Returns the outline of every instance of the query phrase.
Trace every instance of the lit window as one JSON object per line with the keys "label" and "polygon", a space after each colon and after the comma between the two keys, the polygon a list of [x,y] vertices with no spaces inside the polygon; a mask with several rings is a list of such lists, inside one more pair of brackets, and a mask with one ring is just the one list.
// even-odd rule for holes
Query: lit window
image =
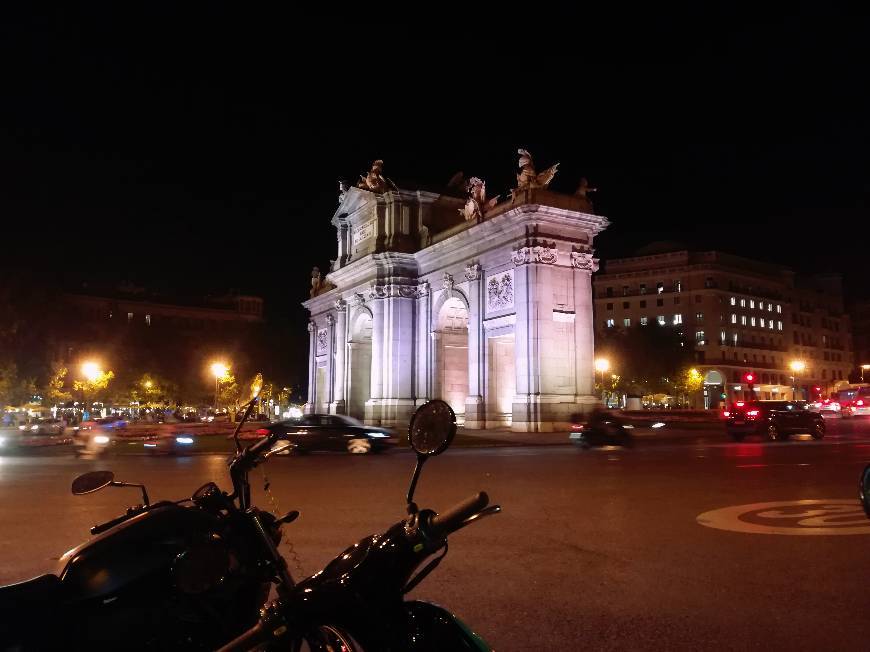
{"label": "lit window", "polygon": [[720,330],[720,339],[723,344],[725,343],[727,338],[727,334],[726,331],[722,330],[721,332]]}
{"label": "lit window", "polygon": [[750,298],[749,305],[750,309],[754,309],[755,307],[755,301],[751,299]]}
{"label": "lit window", "polygon": [[781,304],[777,304],[776,307],[776,312],[781,314],[782,310]]}
{"label": "lit window", "polygon": [[781,331],[783,330],[783,322],[781,321],[777,321],[777,329]]}
{"label": "lit window", "polygon": [[731,322],[732,324],[736,324],[737,322],[737,315],[736,313],[732,313],[731,316]]}
{"label": "lit window", "polygon": [[768,321],[768,325],[769,329],[773,329],[774,327],[774,322],[772,319]]}
{"label": "lit window", "polygon": [[128,322],[131,322],[133,318],[134,314],[132,312],[128,312],[127,314]]}
{"label": "lit window", "polygon": [[735,347],[738,343],[738,333],[734,332],[736,333],[733,333],[733,344]]}
{"label": "lit window", "polygon": [[610,328],[614,326],[615,324],[615,320],[611,318],[606,320],[606,327]]}
{"label": "lit window", "polygon": [[747,326],[747,318],[745,315],[741,315],[741,324],[745,326],[746,324]]}
{"label": "lit window", "polygon": [[664,315],[661,315],[657,316],[657,321],[659,325],[665,325],[666,322],[665,317]]}
{"label": "lit window", "polygon": [[663,282],[658,282],[657,285],[657,293],[659,294],[663,293],[664,287],[664,286]]}
{"label": "lit window", "polygon": [[773,304],[768,302],[767,307],[768,312],[772,312],[773,308]]}
{"label": "lit window", "polygon": [[705,343],[705,334],[703,330],[698,330],[700,331],[696,331],[695,335],[696,343],[700,345],[706,344]]}
{"label": "lit window", "polygon": [[622,291],[623,289],[623,296],[627,296],[629,293],[629,286],[623,286]]}
{"label": "lit window", "polygon": [[673,324],[675,325],[682,324],[682,315],[678,313],[673,316]]}
{"label": "lit window", "polygon": [[646,293],[646,285],[644,284],[640,284],[639,290],[641,295]]}
{"label": "lit window", "polygon": [[149,314],[145,315],[145,321],[146,325],[150,326],[151,324],[151,316],[152,315]]}
{"label": "lit window", "polygon": [[766,322],[765,318],[760,318],[760,325],[762,328],[766,327]]}
{"label": "lit window", "polygon": [[648,318],[645,316],[644,316],[640,318],[640,324],[645,326],[646,325],[648,324]]}
{"label": "lit window", "polygon": [[674,288],[676,292],[681,292],[681,281],[678,280],[674,282]]}
{"label": "lit window", "polygon": [[756,325],[756,319],[753,315],[750,319],[751,326],[755,327]]}
{"label": "lit window", "polygon": [[730,305],[735,306],[736,304],[736,297],[732,297],[734,296],[730,297]]}
{"label": "lit window", "polygon": [[742,298],[740,300],[740,307],[746,308],[746,300]]}
{"label": "lit window", "polygon": [[623,326],[627,328],[631,326],[631,319],[629,318],[624,318],[623,321]]}
{"label": "lit window", "polygon": [[701,322],[704,320],[704,316],[702,312],[698,312],[697,314],[696,312],[696,321]]}

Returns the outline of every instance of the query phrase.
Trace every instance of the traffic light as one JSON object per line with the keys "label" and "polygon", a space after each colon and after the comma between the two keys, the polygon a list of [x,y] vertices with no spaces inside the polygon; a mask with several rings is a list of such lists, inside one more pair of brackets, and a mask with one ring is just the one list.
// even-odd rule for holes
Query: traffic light
{"label": "traffic light", "polygon": [[750,372],[751,373],[746,373],[744,376],[744,381],[750,386],[754,384],[755,376]]}

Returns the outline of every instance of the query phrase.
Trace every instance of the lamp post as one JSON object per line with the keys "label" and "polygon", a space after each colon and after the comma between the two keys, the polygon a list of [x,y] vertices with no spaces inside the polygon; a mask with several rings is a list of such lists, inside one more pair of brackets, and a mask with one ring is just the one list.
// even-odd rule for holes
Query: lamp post
{"label": "lamp post", "polygon": [[604,374],[610,369],[610,364],[608,359],[602,358],[597,358],[594,363],[595,370],[600,373],[600,380],[602,391],[602,400],[605,400],[604,378]]}
{"label": "lamp post", "polygon": [[229,367],[225,364],[221,362],[213,362],[210,368],[215,379],[215,383],[214,406],[216,411],[218,407],[219,384],[221,379],[226,377],[229,371]]}
{"label": "lamp post", "polygon": [[861,368],[861,383],[865,382],[864,378],[864,374],[865,370],[870,370],[870,364],[862,364],[860,368]]}
{"label": "lamp post", "polygon": [[790,368],[792,372],[792,386],[793,394],[792,401],[796,400],[796,378],[798,378],[800,373],[804,371],[806,367],[805,363],[801,360],[793,360],[790,364]]}

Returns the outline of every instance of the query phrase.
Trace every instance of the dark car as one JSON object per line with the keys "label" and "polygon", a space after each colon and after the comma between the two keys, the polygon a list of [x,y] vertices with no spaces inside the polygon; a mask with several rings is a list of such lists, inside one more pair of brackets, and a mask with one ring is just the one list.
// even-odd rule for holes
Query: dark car
{"label": "dark car", "polygon": [[823,439],[825,432],[825,423],[823,417],[817,412],[810,410],[806,401],[792,401],[763,400],[757,401],[736,402],[726,413],[726,428],[729,435],[738,442],[748,435],[757,434],[771,441],[787,439],[790,434],[809,434],[815,439]]}
{"label": "dark car", "polygon": [[371,452],[378,452],[397,443],[396,435],[391,429],[382,427],[367,426],[354,418],[342,415],[331,415],[311,414],[300,418],[274,423],[256,431],[258,435],[265,436],[275,432],[280,433],[279,446],[284,439],[294,445],[294,452],[302,453],[319,450],[343,451],[354,454],[363,454]]}
{"label": "dark car", "polygon": [[22,434],[37,435],[63,435],[65,428],[65,424],[61,419],[53,418],[44,418],[42,419],[36,419],[29,423],[18,427]]}
{"label": "dark car", "polygon": [[108,416],[94,419],[95,422],[104,428],[109,429],[127,428],[128,420],[118,415],[110,415]]}

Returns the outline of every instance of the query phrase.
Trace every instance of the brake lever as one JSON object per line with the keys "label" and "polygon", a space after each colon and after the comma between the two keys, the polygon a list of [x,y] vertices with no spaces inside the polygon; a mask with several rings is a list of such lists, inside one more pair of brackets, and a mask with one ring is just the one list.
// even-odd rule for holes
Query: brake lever
{"label": "brake lever", "polygon": [[470,524],[487,516],[488,516],[502,512],[500,505],[492,505],[465,519],[457,530],[465,527]]}

